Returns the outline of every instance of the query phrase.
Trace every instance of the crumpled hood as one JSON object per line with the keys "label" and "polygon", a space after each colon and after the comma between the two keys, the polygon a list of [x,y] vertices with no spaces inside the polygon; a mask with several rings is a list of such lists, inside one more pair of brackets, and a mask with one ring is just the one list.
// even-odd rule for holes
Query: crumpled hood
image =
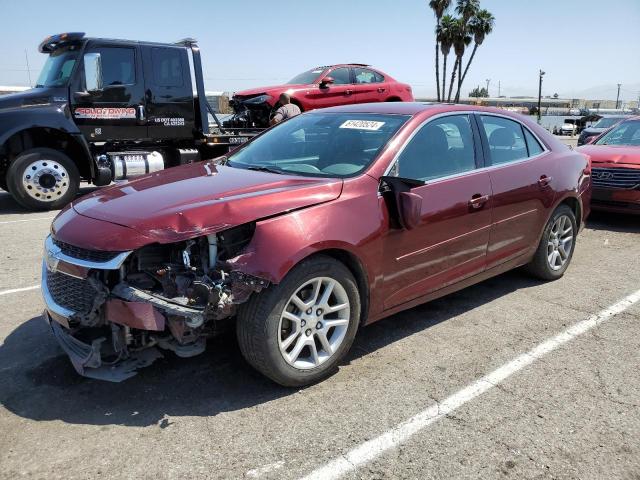
{"label": "crumpled hood", "polygon": [[340,195],[342,188],[342,179],[315,178],[276,174],[215,165],[211,163],[194,163],[141,177],[122,185],[102,189],[84,197],[72,206],[79,215],[130,228],[160,243],[170,243],[216,232],[241,224],[332,200]]}
{"label": "crumpled hood", "polygon": [[39,105],[43,105],[55,103],[63,103],[67,101],[67,92],[65,88],[35,88],[21,92],[0,96],[0,110]]}
{"label": "crumpled hood", "polygon": [[640,165],[640,147],[630,146],[596,145],[585,145],[575,149],[578,151],[589,156],[592,163],[610,163],[615,164]]}
{"label": "crumpled hood", "polygon": [[272,101],[277,102],[279,94],[290,90],[294,90],[302,88],[309,88],[309,85],[304,85],[286,84],[284,85],[279,85],[273,86],[261,87],[235,92],[233,96],[235,98],[239,97],[241,98],[246,97],[250,97],[265,94],[270,95],[275,98]]}

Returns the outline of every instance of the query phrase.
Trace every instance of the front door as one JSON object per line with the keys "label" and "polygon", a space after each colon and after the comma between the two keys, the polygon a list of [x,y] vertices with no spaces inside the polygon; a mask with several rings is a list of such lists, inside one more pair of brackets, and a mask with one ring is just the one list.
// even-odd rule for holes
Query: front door
{"label": "front door", "polygon": [[313,109],[347,104],[356,103],[356,91],[353,82],[351,67],[337,67],[326,74],[333,79],[333,83],[329,84],[322,88],[318,87],[309,91],[306,96],[308,102]]}
{"label": "front door", "polygon": [[484,270],[491,223],[491,186],[488,171],[478,169],[481,163],[474,139],[477,135],[469,115],[458,114],[436,118],[421,127],[400,153],[391,172],[400,177],[425,181],[425,185],[412,188],[411,192],[422,197],[421,224],[412,230],[392,230],[385,240],[384,254],[389,260],[389,266],[384,274],[385,309],[391,308],[454,283]]}
{"label": "front door", "polygon": [[478,115],[479,130],[484,144],[493,190],[493,224],[487,256],[487,264],[489,268],[530,252],[537,247],[538,240],[546,221],[555,197],[553,178],[556,166],[551,153],[545,150],[527,127],[514,120],[499,116],[498,115]]}
{"label": "front door", "polygon": [[[83,53],[98,53],[100,57],[102,80],[102,89],[97,91],[72,93],[72,109],[75,122],[89,141],[132,140],[147,138],[147,129],[144,96],[144,82],[139,48],[132,46],[124,46],[95,42],[89,44]],[[82,89],[86,90],[84,79],[84,62],[80,70]]]}
{"label": "front door", "polygon": [[149,137],[153,139],[169,139],[192,138],[195,125],[194,99],[187,51],[184,47],[158,46],[142,46],[145,80],[145,86],[146,112],[149,129]]}

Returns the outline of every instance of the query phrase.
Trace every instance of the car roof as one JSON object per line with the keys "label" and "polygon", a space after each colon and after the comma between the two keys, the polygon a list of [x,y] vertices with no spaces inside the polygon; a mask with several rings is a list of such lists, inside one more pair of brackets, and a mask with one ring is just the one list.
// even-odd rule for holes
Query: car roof
{"label": "car roof", "polygon": [[426,112],[433,114],[461,111],[468,111],[484,113],[495,113],[522,121],[525,116],[523,115],[493,107],[484,107],[471,105],[419,102],[379,102],[373,103],[352,104],[326,108],[321,110],[322,112],[341,113],[359,113],[388,114],[409,115],[414,116]]}

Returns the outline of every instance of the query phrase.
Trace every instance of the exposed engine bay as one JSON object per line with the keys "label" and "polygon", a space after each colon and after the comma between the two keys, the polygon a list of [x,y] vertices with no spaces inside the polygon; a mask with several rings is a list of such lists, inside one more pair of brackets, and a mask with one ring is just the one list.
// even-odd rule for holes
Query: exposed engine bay
{"label": "exposed engine bay", "polygon": [[[56,304],[73,311],[63,328],[55,321],[51,321],[54,333],[71,358],[73,365],[81,375],[118,382],[134,375],[137,368],[148,365],[162,356],[156,348],[171,350],[180,357],[190,357],[202,353],[206,347],[206,339],[225,331],[232,325],[238,304],[248,301],[251,294],[268,286],[268,281],[233,270],[227,261],[238,255],[251,239],[256,223],[249,223],[222,232],[172,244],[151,244],[132,252],[117,270],[84,269],[66,265],[63,259],[52,269],[48,261],[46,272],[47,292]],[[78,252],[72,247],[54,240],[55,244],[70,256]]]}
{"label": "exposed engine bay", "polygon": [[223,126],[229,128],[267,128],[271,118],[279,106],[277,103],[273,107],[269,102],[272,98],[268,95],[263,94],[261,95],[247,97],[235,95],[229,102],[235,112],[232,117],[224,122]]}

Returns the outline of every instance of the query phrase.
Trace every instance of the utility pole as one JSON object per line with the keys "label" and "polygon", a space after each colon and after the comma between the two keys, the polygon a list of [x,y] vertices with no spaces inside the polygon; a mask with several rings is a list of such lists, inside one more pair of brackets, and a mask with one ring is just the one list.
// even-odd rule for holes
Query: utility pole
{"label": "utility pole", "polygon": [[498,86],[498,96],[500,99],[501,95],[501,83],[499,79]]}
{"label": "utility pole", "polygon": [[539,92],[538,99],[537,118],[539,125],[541,121],[541,92],[543,76],[544,76],[546,72],[545,72],[540,69],[539,74]]}
{"label": "utility pole", "polygon": [[619,103],[620,91],[621,85],[619,82],[617,85],[617,90],[616,107],[614,108],[618,109],[619,107]]}
{"label": "utility pole", "polygon": [[489,86],[491,79],[486,79],[486,84],[487,84],[486,88],[487,92],[487,96],[489,96]]}
{"label": "utility pole", "polygon": [[27,50],[25,49],[24,51],[25,55],[27,71],[28,75],[29,86],[32,87],[33,87],[31,79],[29,62],[28,57]]}

